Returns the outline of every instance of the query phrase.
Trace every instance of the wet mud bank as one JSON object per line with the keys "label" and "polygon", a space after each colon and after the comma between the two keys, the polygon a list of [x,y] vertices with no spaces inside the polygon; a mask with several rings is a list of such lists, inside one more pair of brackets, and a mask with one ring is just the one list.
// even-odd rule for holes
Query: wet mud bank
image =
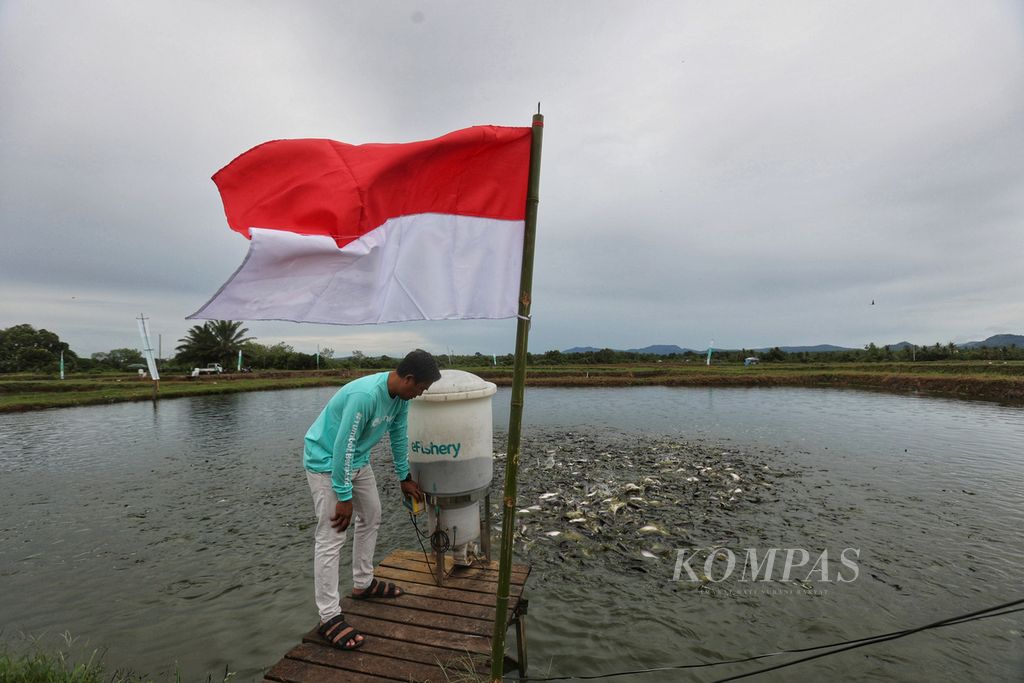
{"label": "wet mud bank", "polygon": [[[826,373],[763,375],[671,375],[667,376],[638,374],[604,375],[587,377],[582,375],[528,376],[526,386],[543,387],[630,387],[653,386],[680,387],[801,387],[872,390],[903,394],[921,394],[972,400],[996,401],[1011,404],[1024,404],[1024,378],[960,376],[929,376],[864,373]],[[500,386],[512,386],[511,376],[481,374],[484,378]]]}
{"label": "wet mud bank", "polygon": [[[683,371],[596,367],[593,371],[576,369],[554,370],[532,370],[527,373],[527,386],[534,387],[802,387],[870,390],[901,394],[920,394],[971,400],[983,400],[1015,405],[1024,403],[1024,378],[1014,375],[954,374],[950,373],[924,374],[830,370],[789,371],[783,370],[736,372],[728,368],[721,372],[687,369]],[[72,380],[0,381],[0,412],[20,412],[53,408],[154,400],[151,383],[130,376]],[[161,382],[157,399],[343,385],[354,378],[376,371],[269,371],[241,374],[212,375],[195,378],[168,377]],[[511,386],[511,369],[471,368],[474,373],[500,386]]]}

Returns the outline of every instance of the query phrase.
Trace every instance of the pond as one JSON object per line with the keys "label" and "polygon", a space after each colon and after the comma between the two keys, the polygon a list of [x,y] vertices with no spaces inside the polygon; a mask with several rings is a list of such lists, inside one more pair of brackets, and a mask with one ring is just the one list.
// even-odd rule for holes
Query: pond
{"label": "pond", "polygon": [[[589,675],[724,660],[869,636],[925,624],[1024,597],[1021,549],[1024,545],[1024,409],[1013,406],[871,392],[785,388],[530,389],[527,393],[519,505],[541,504],[540,493],[559,493],[562,508],[523,519],[517,559],[535,564],[529,587],[531,673],[538,676]],[[332,392],[325,388],[204,397],[0,415],[0,626],[5,636],[71,633],[80,649],[105,648],[108,667],[128,666],[146,675],[218,680],[226,668],[248,681],[279,659],[316,621],[312,597],[312,506],[301,468],[302,435]],[[1024,621],[1019,613],[928,631],[760,676],[757,680],[1019,680],[1024,674]],[[580,485],[617,488],[650,478],[659,484],[642,496],[668,498],[669,479],[677,471],[681,487],[690,479],[741,477],[730,502],[711,483],[683,504],[621,511],[603,532],[575,545],[544,535],[549,530],[573,531],[564,517]],[[771,549],[805,549],[814,562],[826,550],[833,562],[829,580],[744,582],[737,571],[726,578],[720,561],[726,548],[740,559],[751,547],[762,557]],[[378,452],[375,462],[386,513],[376,551],[418,547],[385,456]],[[635,674],[617,680],[710,680],[782,661],[773,658],[743,665]],[[721,549],[708,577],[695,582],[678,572],[679,555],[713,547]],[[496,450],[502,452],[510,392],[500,389],[494,403]],[[856,570],[835,581],[841,551],[850,549]],[[657,544],[630,524],[663,527]]]}

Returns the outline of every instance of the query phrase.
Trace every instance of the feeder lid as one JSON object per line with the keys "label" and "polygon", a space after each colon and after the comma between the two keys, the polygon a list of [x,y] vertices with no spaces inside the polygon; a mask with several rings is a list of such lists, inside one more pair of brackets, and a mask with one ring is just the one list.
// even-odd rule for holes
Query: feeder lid
{"label": "feeder lid", "polygon": [[496,385],[466,371],[449,369],[441,370],[441,378],[432,384],[429,389],[414,400],[433,402],[455,401],[487,397],[493,395],[496,391]]}

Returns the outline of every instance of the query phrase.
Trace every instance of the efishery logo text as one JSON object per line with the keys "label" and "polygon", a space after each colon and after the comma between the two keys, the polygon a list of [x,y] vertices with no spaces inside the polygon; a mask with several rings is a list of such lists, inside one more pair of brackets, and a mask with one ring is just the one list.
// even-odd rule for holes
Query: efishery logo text
{"label": "efishery logo text", "polygon": [[461,447],[461,442],[449,443],[436,443],[432,442],[426,443],[416,440],[409,445],[412,452],[430,455],[450,455],[453,459],[458,457]]}

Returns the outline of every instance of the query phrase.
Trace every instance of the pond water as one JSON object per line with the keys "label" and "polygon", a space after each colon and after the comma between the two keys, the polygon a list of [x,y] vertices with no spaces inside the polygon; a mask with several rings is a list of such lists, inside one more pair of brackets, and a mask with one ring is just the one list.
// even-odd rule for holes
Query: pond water
{"label": "pond water", "polygon": [[[517,546],[521,560],[535,563],[529,589],[531,673],[538,676],[590,675],[729,659],[874,635],[924,624],[1024,597],[1021,551],[1024,546],[1024,408],[994,404],[868,392],[787,388],[652,388],[528,390],[519,501],[524,508],[540,492],[568,484],[544,472],[544,460],[592,448],[611,460],[630,449],[654,453],[679,447],[683,465],[692,446],[717,467],[760,468],[789,475],[773,481],[772,499],[754,502],[740,494],[734,503],[659,513],[670,534],[671,553],[647,553],[643,536],[624,535],[618,559],[589,559],[537,538]],[[316,622],[311,590],[312,506],[301,468],[302,435],[334,390],[323,388],[204,397],[0,415],[0,626],[7,641],[17,634],[72,634],[82,649],[105,648],[108,666],[124,665],[151,676],[219,680],[226,667],[242,680],[257,679]],[[1019,613],[925,632],[780,670],[757,680],[1024,680],[1024,617]],[[703,584],[673,579],[679,549],[715,546],[736,551],[804,548],[815,556],[828,549],[836,566],[842,549],[857,549],[857,579],[847,582],[745,584],[736,578]],[[417,547],[386,458],[374,461],[386,508],[377,556],[399,547]],[[749,664],[632,675],[614,679],[646,681],[711,680],[781,661],[775,658]],[[494,400],[496,449],[502,451],[510,392],[500,389]]]}

